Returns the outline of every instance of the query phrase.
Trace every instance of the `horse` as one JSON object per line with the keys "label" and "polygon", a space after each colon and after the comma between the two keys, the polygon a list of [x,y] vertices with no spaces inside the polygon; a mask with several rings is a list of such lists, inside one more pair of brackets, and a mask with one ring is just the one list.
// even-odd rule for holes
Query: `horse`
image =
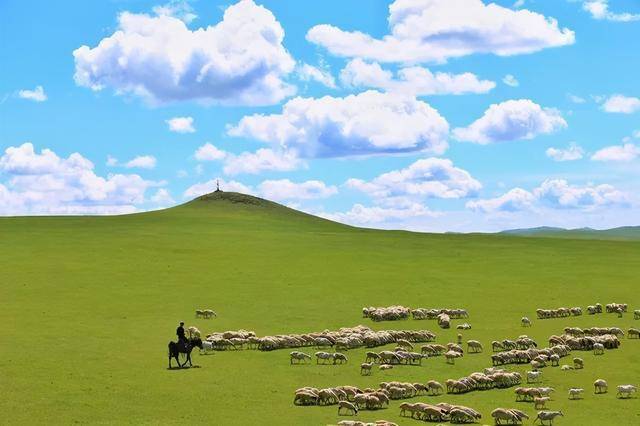
{"label": "horse", "polygon": [[[182,367],[186,365],[188,361],[190,366],[192,366],[191,357],[191,353],[194,347],[203,348],[203,344],[201,338],[192,338],[187,341],[186,345],[176,342],[171,341],[168,345],[169,367],[171,369],[171,362],[172,358],[175,358],[177,363],[178,363],[178,367]],[[179,359],[179,353],[187,354],[187,358],[185,362],[181,366]]]}

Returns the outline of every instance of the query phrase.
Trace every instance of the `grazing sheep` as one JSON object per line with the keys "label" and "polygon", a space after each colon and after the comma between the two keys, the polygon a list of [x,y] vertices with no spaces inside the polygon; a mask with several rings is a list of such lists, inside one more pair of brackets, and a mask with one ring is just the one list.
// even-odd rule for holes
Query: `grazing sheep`
{"label": "grazing sheep", "polygon": [[581,399],[584,392],[584,389],[582,388],[572,388],[568,390],[569,399],[573,400],[574,399]]}
{"label": "grazing sheep", "polygon": [[527,374],[527,383],[537,383],[539,380],[542,374],[542,372],[540,371],[528,371]]}
{"label": "grazing sheep", "polygon": [[449,350],[444,354],[446,361],[446,363],[451,364],[455,364],[455,359],[463,356],[460,352]]}
{"label": "grazing sheep", "polygon": [[459,330],[470,330],[472,328],[470,324],[466,323],[462,323],[464,324],[460,324],[455,327]]}
{"label": "grazing sheep", "polygon": [[617,386],[617,397],[620,398],[628,398],[632,395],[630,394],[637,392],[637,387],[634,385],[627,384],[629,385],[621,385]]}
{"label": "grazing sheep", "polygon": [[546,404],[550,399],[550,397],[535,397],[534,399],[535,409],[537,410],[541,410],[546,408]]}
{"label": "grazing sheep", "polygon": [[343,364],[348,362],[348,359],[344,354],[336,352],[336,353],[331,354],[333,355],[333,364]]}
{"label": "grazing sheep", "polygon": [[594,383],[595,393],[597,394],[602,393],[606,393],[608,390],[608,385],[606,381],[602,379],[597,379]]}
{"label": "grazing sheep", "polygon": [[362,363],[361,366],[360,374],[363,375],[371,375],[372,373],[372,368],[374,364],[372,363]]}
{"label": "grazing sheep", "polygon": [[427,382],[427,386],[432,396],[433,395],[438,395],[444,392],[444,388],[442,384],[434,380],[431,380]]}
{"label": "grazing sheep", "polygon": [[315,353],[316,359],[316,363],[319,364],[321,359],[323,362],[321,363],[325,364],[327,360],[333,360],[333,354],[325,352],[317,352]]}
{"label": "grazing sheep", "polygon": [[379,366],[379,369],[382,370],[389,370],[393,368],[393,365],[387,364],[383,364]]}
{"label": "grazing sheep", "polygon": [[635,328],[629,328],[628,331],[628,338],[630,339],[635,338],[640,339],[640,330]]}
{"label": "grazing sheep", "polygon": [[556,354],[553,354],[549,356],[549,360],[550,360],[552,366],[559,366],[560,356]]}
{"label": "grazing sheep", "polygon": [[290,364],[298,363],[306,363],[306,360],[310,360],[308,361],[311,362],[311,356],[305,353],[297,351],[294,351],[290,353]]}
{"label": "grazing sheep", "polygon": [[605,350],[605,348],[603,344],[599,343],[594,343],[593,348],[594,355],[603,355]]}
{"label": "grazing sheep", "polygon": [[533,420],[534,425],[537,420],[540,420],[541,424],[544,425],[544,421],[548,421],[550,426],[551,425],[552,425],[555,418],[559,416],[564,416],[562,412],[560,411],[541,411],[537,413],[537,417]]}
{"label": "grazing sheep", "polygon": [[527,317],[525,316],[526,317],[522,317],[521,322],[521,326],[524,327],[531,327],[532,325],[532,324],[531,320]]}
{"label": "grazing sheep", "polygon": [[201,309],[197,309],[195,312],[195,317],[197,318],[204,317],[205,313],[205,311]]}
{"label": "grazing sheep", "polygon": [[564,371],[574,370],[574,366],[566,365],[566,364],[561,366],[561,370]]}
{"label": "grazing sheep", "polygon": [[210,319],[217,316],[216,312],[210,309],[203,310],[204,318],[209,319]]}
{"label": "grazing sheep", "polygon": [[482,344],[479,341],[475,340],[469,340],[468,342],[467,340],[468,352],[471,353],[481,353],[483,350]]}
{"label": "grazing sheep", "polygon": [[491,412],[491,416],[494,418],[496,425],[500,425],[503,420],[507,424],[512,424],[514,425],[522,423],[523,419],[529,419],[529,416],[525,413],[519,410],[514,409],[497,408]]}
{"label": "grazing sheep", "polygon": [[634,320],[639,320],[640,318],[640,310],[634,310]]}
{"label": "grazing sheep", "polygon": [[352,403],[347,401],[339,401],[338,406],[338,415],[341,415],[341,411],[342,409],[346,410],[347,415],[350,411],[353,415],[357,415],[358,411],[358,407]]}
{"label": "grazing sheep", "polygon": [[574,358],[573,361],[575,370],[576,369],[583,369],[584,367],[584,363],[583,359],[579,358]]}

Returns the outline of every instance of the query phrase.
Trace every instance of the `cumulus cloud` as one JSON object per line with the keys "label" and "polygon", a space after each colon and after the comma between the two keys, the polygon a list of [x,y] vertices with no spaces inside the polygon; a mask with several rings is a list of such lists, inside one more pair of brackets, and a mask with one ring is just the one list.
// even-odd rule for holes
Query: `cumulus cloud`
{"label": "cumulus cloud", "polygon": [[277,103],[295,92],[295,88],[283,80],[294,70],[295,62],[283,45],[284,30],[271,12],[249,0],[242,0],[225,10],[222,21],[212,26],[190,30],[185,23],[172,14],[161,11],[155,16],[125,12],[119,15],[117,32],[101,40],[94,48],[84,45],[74,51],[76,84],[97,91],[109,87],[119,94],[129,94],[140,97],[152,104],[191,100],[228,105],[268,105]]}
{"label": "cumulus cloud", "polygon": [[316,180],[311,180],[299,183],[292,182],[286,178],[281,180],[267,180],[262,182],[258,187],[258,192],[265,198],[276,201],[291,200],[303,200],[325,198],[337,194],[338,190],[335,186],[327,186],[324,182]]}
{"label": "cumulus cloud", "polygon": [[103,214],[126,213],[136,211],[138,205],[145,201],[145,193],[148,188],[161,184],[145,180],[136,174],[117,174],[102,177],[95,174],[93,163],[78,153],[74,153],[65,158],[60,158],[53,150],[44,149],[38,154],[31,143],[25,143],[16,147],[8,147],[0,158],[0,175],[7,179],[0,183],[0,214],[6,215],[27,214]]}
{"label": "cumulus cloud", "polygon": [[509,85],[507,86],[515,87],[519,86],[519,82],[513,75],[509,74],[508,74],[504,76],[503,80],[502,80],[504,84]]}
{"label": "cumulus cloud", "polygon": [[456,139],[481,144],[527,139],[532,139],[539,135],[552,133],[566,127],[567,123],[556,109],[544,108],[528,99],[506,101],[499,104],[492,104],[485,112],[483,116],[467,127],[454,129],[453,134]]}
{"label": "cumulus cloud", "polygon": [[224,159],[227,155],[226,151],[221,150],[210,143],[206,143],[201,146],[195,151],[194,156],[197,161],[213,161],[220,160]]}
{"label": "cumulus cloud", "polygon": [[591,0],[583,2],[583,9],[591,14],[594,19],[601,20],[605,20],[617,22],[631,22],[640,20],[640,14],[634,14],[625,12],[621,13],[612,12],[609,8],[608,0]]}
{"label": "cumulus cloud", "polygon": [[418,95],[418,96],[448,94],[487,93],[495,87],[495,83],[488,80],[481,80],[473,73],[454,74],[441,72],[432,73],[429,69],[418,66],[401,68],[395,77],[390,70],[385,70],[376,62],[368,63],[358,57],[348,62],[342,71],[340,77],[343,84],[353,87],[366,87],[380,89],[387,91]]}
{"label": "cumulus cloud", "polygon": [[574,32],[566,28],[560,28],[556,20],[525,9],[513,10],[494,3],[486,4],[480,0],[396,0],[389,7],[389,21],[390,33],[379,39],[359,31],[346,31],[331,25],[324,24],[315,26],[308,31],[306,38],[311,42],[324,47],[334,55],[345,57],[358,57],[385,62],[443,62],[447,59],[480,53],[488,53],[503,56],[532,53],[547,48],[569,45],[575,42]]}
{"label": "cumulus cloud", "polygon": [[578,145],[572,142],[567,149],[563,149],[551,147],[546,150],[547,157],[551,158],[555,161],[561,162],[578,160],[582,158],[584,154],[584,150]]}
{"label": "cumulus cloud", "polygon": [[159,188],[156,192],[150,199],[151,202],[159,206],[167,206],[175,203],[175,201],[172,197],[167,189],[163,188]]}
{"label": "cumulus cloud", "polygon": [[175,117],[165,121],[167,122],[170,131],[178,133],[194,133],[196,130],[194,126],[194,119],[191,117]]}
{"label": "cumulus cloud", "polygon": [[640,156],[640,146],[632,143],[625,143],[627,144],[610,146],[599,150],[591,156],[591,160],[609,162],[626,162],[634,160]]}
{"label": "cumulus cloud", "polygon": [[227,155],[223,170],[225,174],[229,175],[246,174],[258,174],[264,171],[291,171],[302,167],[306,164],[293,153],[289,151],[279,151],[263,148],[253,152],[244,152],[238,155]]}
{"label": "cumulus cloud", "polygon": [[255,195],[254,190],[248,186],[236,181],[228,181],[221,179],[212,179],[206,182],[201,183],[197,183],[187,188],[183,194],[184,198],[193,198],[210,193],[216,190],[217,184],[219,182],[220,187],[223,191],[232,192],[238,192],[246,194]]}
{"label": "cumulus cloud", "polygon": [[136,168],[151,169],[155,168],[157,160],[154,156],[148,155],[138,156],[127,162],[123,165],[127,168]]}
{"label": "cumulus cloud", "polygon": [[467,208],[475,211],[486,212],[504,211],[508,212],[512,212],[530,209],[535,201],[535,196],[528,191],[521,188],[515,188],[496,198],[480,200],[473,200],[466,203]]}
{"label": "cumulus cloud", "polygon": [[188,24],[197,18],[192,7],[187,0],[172,0],[167,3],[163,5],[153,7],[153,11],[156,15],[161,16],[168,16],[176,18]]}
{"label": "cumulus cloud", "polygon": [[586,103],[586,99],[585,99],[582,97],[575,95],[571,94],[567,94],[568,99],[572,102],[576,104],[582,104]]}
{"label": "cumulus cloud", "polygon": [[37,102],[43,102],[47,100],[47,96],[42,86],[38,85],[33,90],[29,90],[25,89],[18,92],[18,96],[23,99],[31,100]]}
{"label": "cumulus cloud", "polygon": [[520,188],[515,188],[497,198],[470,201],[466,205],[469,209],[486,213],[499,212],[513,212],[531,209],[537,207],[545,207],[557,209],[573,209],[590,210],[606,206],[627,206],[629,202],[627,194],[608,184],[597,185],[589,184],[582,186],[569,184],[565,179],[551,179],[545,181],[531,192]]}
{"label": "cumulus cloud", "polygon": [[318,215],[330,220],[353,225],[366,225],[381,224],[396,221],[400,221],[412,218],[427,217],[435,217],[439,214],[432,211],[424,205],[417,203],[413,203],[409,205],[400,207],[363,206],[362,204],[355,204],[350,210],[345,212],[323,213]]}
{"label": "cumulus cloud", "polygon": [[401,199],[406,197],[447,198],[452,199],[473,196],[482,188],[481,183],[476,180],[466,171],[453,165],[452,160],[436,158],[420,159],[406,168],[385,173],[369,181],[358,179],[349,179],[345,185],[350,188],[363,192],[380,202],[386,199]]}
{"label": "cumulus cloud", "polygon": [[315,81],[322,84],[327,87],[335,89],[336,85],[335,80],[332,74],[327,70],[323,69],[304,63],[298,67],[297,71],[299,78],[303,81]]}
{"label": "cumulus cloud", "polygon": [[605,100],[602,106],[603,110],[610,113],[618,113],[631,114],[640,111],[640,98],[634,97],[630,97],[618,94],[612,96]]}
{"label": "cumulus cloud", "polygon": [[304,158],[333,157],[423,151],[428,151],[439,154],[446,150],[449,126],[446,120],[434,109],[426,103],[409,96],[391,93],[382,93],[375,91],[369,91],[345,97],[295,98],[285,104],[280,114],[263,115],[259,114],[243,117],[239,123],[227,131],[230,135],[255,139],[292,150],[299,156]]}

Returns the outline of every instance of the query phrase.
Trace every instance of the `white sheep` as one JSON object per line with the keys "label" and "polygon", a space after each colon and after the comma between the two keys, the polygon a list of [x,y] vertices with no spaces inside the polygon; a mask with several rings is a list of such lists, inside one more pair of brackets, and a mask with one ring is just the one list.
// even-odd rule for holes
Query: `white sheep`
{"label": "white sheep", "polygon": [[568,392],[569,396],[569,399],[581,399],[584,392],[584,389],[582,388],[570,388]]}

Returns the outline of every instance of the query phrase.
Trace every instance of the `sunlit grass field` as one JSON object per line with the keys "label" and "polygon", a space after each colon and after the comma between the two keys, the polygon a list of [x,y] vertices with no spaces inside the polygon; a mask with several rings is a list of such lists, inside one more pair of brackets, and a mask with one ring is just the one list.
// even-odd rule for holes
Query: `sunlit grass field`
{"label": "sunlit grass field", "polygon": [[[379,382],[394,380],[421,382],[457,378],[490,366],[490,342],[527,333],[544,346],[549,335],[560,334],[564,326],[640,326],[631,312],[621,318],[608,314],[536,321],[534,309],[616,302],[629,303],[631,310],[640,308],[640,242],[531,238],[491,235],[440,235],[357,229],[329,222],[262,201],[228,193],[163,211],[116,217],[42,217],[0,218],[0,424],[59,424],[86,423],[260,425],[322,425],[338,423],[337,407],[294,407],[293,390],[303,386],[325,387],[345,384],[375,388]],[[167,345],[181,319],[205,332],[242,329],[253,330],[259,335],[318,331],[362,324],[378,329],[428,329],[435,332],[439,343],[455,341],[457,330],[439,330],[435,321],[407,321],[374,323],[361,317],[362,306],[385,306],[394,304],[422,307],[460,307],[469,310],[472,329],[464,332],[464,339],[478,339],[486,346],[483,354],[466,355],[452,367],[441,358],[426,359],[421,366],[401,366],[363,378],[359,373],[366,349],[348,351],[349,363],[341,366],[289,365],[289,350],[267,352],[245,350],[193,356],[197,368],[168,370]],[[556,425],[640,425],[640,398],[615,399],[615,385],[630,383],[640,385],[640,340],[624,339],[620,348],[598,357],[584,351],[585,369],[567,372],[545,367],[542,384],[558,389],[548,407],[565,412]],[[490,413],[495,407],[518,408],[535,417],[533,404],[516,402],[512,389],[415,398],[409,402],[449,402],[471,406],[483,414],[482,424],[493,424]],[[405,426],[422,422],[399,416],[399,401],[393,401],[388,409],[360,412],[359,420],[386,419]],[[609,381],[610,393],[594,396],[592,382],[599,377]],[[219,314],[217,320],[194,319],[194,309],[211,308]],[[568,401],[567,389],[580,386],[586,389],[584,400]],[[519,327],[523,314],[535,321],[530,329]]]}

